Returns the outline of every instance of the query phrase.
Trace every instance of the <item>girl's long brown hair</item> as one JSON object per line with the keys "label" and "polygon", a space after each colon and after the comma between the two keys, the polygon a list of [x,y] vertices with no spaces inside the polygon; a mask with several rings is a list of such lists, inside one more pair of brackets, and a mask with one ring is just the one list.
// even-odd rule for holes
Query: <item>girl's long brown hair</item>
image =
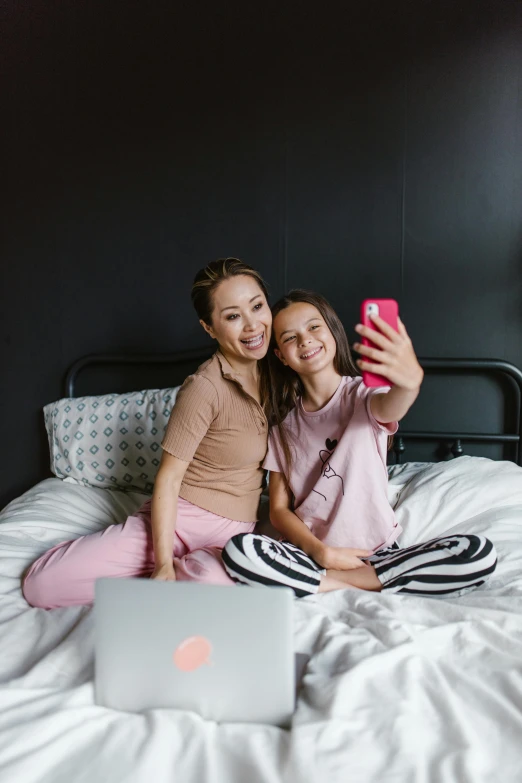
{"label": "girl's long brown hair", "polygon": [[[283,453],[287,468],[284,478],[288,488],[288,477],[290,473],[292,458],[288,433],[284,425],[284,420],[288,414],[296,405],[305,390],[297,373],[278,359],[274,352],[277,344],[273,330],[268,357],[270,377],[267,412],[270,425],[278,427]],[[356,377],[360,374],[353,362],[346,333],[340,320],[330,303],[322,295],[302,289],[294,289],[275,303],[272,309],[273,320],[283,310],[296,303],[306,303],[316,307],[336,341],[336,352],[334,360],[334,369],[342,376]]]}

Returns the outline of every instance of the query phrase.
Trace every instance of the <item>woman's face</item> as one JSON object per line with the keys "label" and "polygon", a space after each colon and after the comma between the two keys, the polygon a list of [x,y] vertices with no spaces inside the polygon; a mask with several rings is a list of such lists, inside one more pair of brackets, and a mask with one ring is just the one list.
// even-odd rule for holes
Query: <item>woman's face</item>
{"label": "woman's face", "polygon": [[280,360],[300,375],[314,374],[333,364],[336,353],[336,342],[324,319],[319,311],[314,305],[303,302],[293,304],[279,312],[274,320],[274,333],[278,347],[275,352]]}
{"label": "woman's face", "polygon": [[238,275],[223,281],[214,292],[213,300],[214,306],[211,326],[202,321],[200,322],[209,335],[216,340],[225,355],[244,360],[258,360],[263,358],[267,352],[271,335],[272,317],[265,295],[255,279],[248,275]]}

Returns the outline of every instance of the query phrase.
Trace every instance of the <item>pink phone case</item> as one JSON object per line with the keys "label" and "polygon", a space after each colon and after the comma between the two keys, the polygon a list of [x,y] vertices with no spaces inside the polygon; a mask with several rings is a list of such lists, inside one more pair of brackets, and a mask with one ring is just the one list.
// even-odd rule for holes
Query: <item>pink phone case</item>
{"label": "pink phone case", "polygon": [[[396,301],[392,299],[365,299],[361,306],[361,323],[374,331],[378,331],[369,316],[368,305],[376,305],[378,308],[378,315],[392,327],[396,331],[398,331],[398,305]],[[364,384],[369,387],[393,386],[393,384],[387,379],[380,375],[366,371],[362,371],[362,376]],[[375,347],[373,343],[366,338],[362,338],[361,343],[367,346]],[[372,361],[366,357],[362,357],[367,361]]]}

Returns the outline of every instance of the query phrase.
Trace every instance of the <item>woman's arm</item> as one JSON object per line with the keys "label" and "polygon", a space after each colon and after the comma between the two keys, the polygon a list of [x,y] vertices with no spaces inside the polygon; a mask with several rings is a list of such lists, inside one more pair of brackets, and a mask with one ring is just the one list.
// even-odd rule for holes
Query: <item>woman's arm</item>
{"label": "woman's arm", "polygon": [[361,336],[366,337],[374,343],[375,348],[356,343],[352,346],[364,357],[367,357],[373,361],[358,360],[357,364],[360,369],[379,374],[391,381],[394,385],[387,394],[374,394],[370,401],[371,411],[376,420],[383,424],[401,420],[405,415],[417,397],[425,374],[418,362],[412,343],[402,322],[398,319],[398,333],[378,316],[371,316],[380,333],[361,325],[356,326],[356,330]]}
{"label": "woman's arm", "polygon": [[269,488],[270,508],[270,518],[273,525],[285,538],[311,557],[325,569],[348,570],[366,565],[358,558],[370,556],[371,551],[355,549],[331,547],[327,546],[314,535],[306,525],[291,509],[291,498],[282,473],[270,472]]}
{"label": "woman's arm", "polygon": [[150,578],[172,580],[176,578],[173,563],[173,543],[177,511],[177,503],[182,480],[187,468],[190,463],[179,459],[164,451],[156,478],[153,492],[151,508],[151,522],[155,568]]}
{"label": "woman's arm", "polygon": [[178,496],[184,475],[211,423],[215,417],[218,403],[215,387],[205,376],[196,374],[188,377],[179,391],[171,413],[162,443],[163,451],[161,462],[155,482],[152,500],[151,521],[153,544],[156,566],[151,578],[166,579],[175,579],[172,554],[174,533],[176,521]]}

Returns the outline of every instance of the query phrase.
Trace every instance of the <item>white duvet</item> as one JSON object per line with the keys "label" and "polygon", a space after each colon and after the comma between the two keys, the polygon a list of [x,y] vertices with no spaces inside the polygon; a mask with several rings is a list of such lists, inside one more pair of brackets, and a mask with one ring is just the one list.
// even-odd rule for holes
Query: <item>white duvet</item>
{"label": "white duvet", "polygon": [[162,709],[139,715],[126,714],[93,705],[93,626],[89,609],[40,610],[28,608],[20,592],[20,574],[40,554],[54,544],[122,520],[142,502],[144,496],[89,489],[49,478],[15,501],[0,516],[0,781],[14,783],[136,782],[228,783],[325,782],[469,783],[522,781],[522,470],[511,463],[466,457],[436,465],[412,464],[391,470],[390,496],[403,529],[402,546],[448,532],[477,532],[489,535],[498,550],[499,566],[487,586],[458,598],[434,599],[375,594],[349,590],[295,601],[295,649],[311,656],[305,673],[291,732],[261,725],[216,725],[188,712]]}

